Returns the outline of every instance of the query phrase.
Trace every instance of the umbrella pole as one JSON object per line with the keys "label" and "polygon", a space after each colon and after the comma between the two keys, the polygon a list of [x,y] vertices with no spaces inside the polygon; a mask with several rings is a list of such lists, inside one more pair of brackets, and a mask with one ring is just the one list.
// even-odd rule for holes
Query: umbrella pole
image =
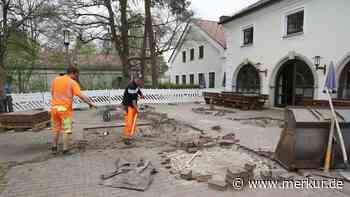
{"label": "umbrella pole", "polygon": [[333,118],[335,122],[336,127],[339,138],[340,144],[342,151],[343,155],[344,163],[347,167],[348,163],[348,159],[345,146],[344,141],[339,124],[333,105],[330,93],[328,88],[326,88],[326,92],[328,96],[329,103],[333,117]]}
{"label": "umbrella pole", "polygon": [[329,136],[327,148],[325,159],[324,170],[324,172],[329,172],[330,167],[331,163],[331,158],[332,148],[334,132],[335,121],[334,118],[332,118],[331,123],[330,131]]}

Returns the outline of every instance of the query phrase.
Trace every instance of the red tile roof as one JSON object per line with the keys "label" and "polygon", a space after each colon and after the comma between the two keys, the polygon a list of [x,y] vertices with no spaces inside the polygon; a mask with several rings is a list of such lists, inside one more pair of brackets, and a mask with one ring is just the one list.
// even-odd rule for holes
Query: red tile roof
{"label": "red tile roof", "polygon": [[206,20],[200,19],[196,19],[192,21],[194,22],[193,23],[199,27],[204,31],[213,39],[217,42],[224,48],[226,49],[226,41],[224,33],[224,30],[221,24],[220,26],[218,23],[219,22]]}

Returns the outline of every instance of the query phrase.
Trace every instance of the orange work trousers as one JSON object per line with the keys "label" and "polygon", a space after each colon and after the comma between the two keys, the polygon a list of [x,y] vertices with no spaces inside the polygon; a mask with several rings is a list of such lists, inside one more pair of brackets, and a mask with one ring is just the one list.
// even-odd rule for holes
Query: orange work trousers
{"label": "orange work trousers", "polygon": [[136,125],[137,113],[136,109],[133,107],[128,106],[126,111],[124,115],[125,126],[124,129],[123,133],[123,137],[127,139],[131,139],[132,138],[134,134],[136,129]]}
{"label": "orange work trousers", "polygon": [[71,133],[72,131],[72,112],[66,109],[65,107],[61,106],[53,106],[51,110],[51,117],[52,131],[56,133]]}

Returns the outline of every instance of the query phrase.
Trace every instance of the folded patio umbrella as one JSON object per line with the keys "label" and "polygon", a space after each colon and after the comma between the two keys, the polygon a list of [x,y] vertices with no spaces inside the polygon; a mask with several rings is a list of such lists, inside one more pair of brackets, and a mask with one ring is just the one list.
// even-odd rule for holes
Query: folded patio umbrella
{"label": "folded patio umbrella", "polygon": [[332,117],[330,131],[327,148],[325,159],[325,164],[324,169],[326,172],[329,171],[330,165],[332,147],[332,143],[334,134],[334,125],[336,126],[339,137],[340,145],[342,150],[344,162],[345,165],[348,166],[348,159],[345,146],[344,141],[337,117],[337,116],[334,109],[332,101],[331,93],[336,93],[336,75],[335,71],[334,64],[332,61],[329,66],[326,78],[324,89],[328,97],[329,103],[333,118]]}
{"label": "folded patio umbrella", "polygon": [[332,93],[336,93],[337,88],[336,87],[336,76],[334,64],[332,61],[329,66],[327,74],[324,88],[325,92],[327,92],[327,90],[331,92]]}

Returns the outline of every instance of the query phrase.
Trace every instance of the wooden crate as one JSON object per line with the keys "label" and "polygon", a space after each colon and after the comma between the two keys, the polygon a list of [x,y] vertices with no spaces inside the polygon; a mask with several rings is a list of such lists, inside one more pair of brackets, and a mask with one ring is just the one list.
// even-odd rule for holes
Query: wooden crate
{"label": "wooden crate", "polygon": [[15,112],[3,114],[0,114],[0,127],[4,129],[14,129],[19,131],[31,129],[31,130],[35,130],[37,131],[42,129],[43,128],[47,127],[50,122],[50,116],[48,112],[49,111],[44,111],[34,110],[36,111]]}

